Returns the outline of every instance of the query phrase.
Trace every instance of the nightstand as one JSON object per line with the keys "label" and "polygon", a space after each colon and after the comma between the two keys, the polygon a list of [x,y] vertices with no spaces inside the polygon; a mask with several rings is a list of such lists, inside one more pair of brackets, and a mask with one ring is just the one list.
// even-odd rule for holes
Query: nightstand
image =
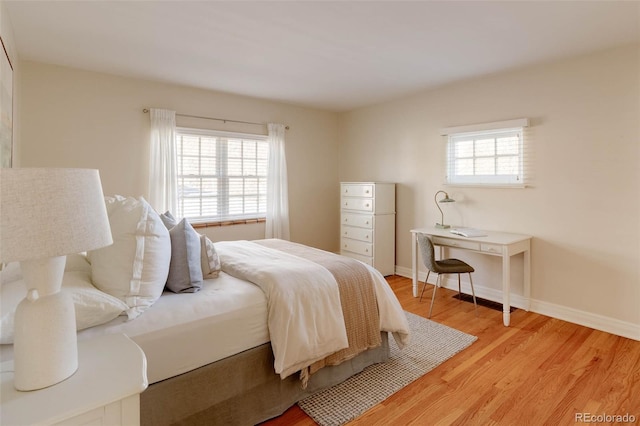
{"label": "nightstand", "polygon": [[140,425],[139,395],[148,385],[146,373],[146,358],[142,350],[126,336],[121,334],[114,334],[78,341],[78,370],[68,379],[50,387],[36,391],[22,392],[15,390],[13,386],[13,361],[4,362],[0,364],[1,385],[0,390],[0,424],[13,426],[22,425],[54,425],[58,424],[71,425]]}

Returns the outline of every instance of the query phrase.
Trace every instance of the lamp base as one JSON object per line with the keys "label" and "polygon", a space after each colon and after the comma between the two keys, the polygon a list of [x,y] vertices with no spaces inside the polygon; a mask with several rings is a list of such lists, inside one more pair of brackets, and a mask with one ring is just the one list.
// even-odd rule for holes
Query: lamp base
{"label": "lamp base", "polygon": [[40,389],[56,384],[70,377],[78,368],[76,327],[74,305],[69,294],[59,292],[53,295],[32,299],[29,295],[16,308],[14,347],[14,387],[20,391],[28,391]]}
{"label": "lamp base", "polygon": [[28,291],[27,297],[17,306],[14,323],[15,330],[14,341],[14,387],[20,391],[28,391],[40,389],[59,383],[72,375],[78,369],[77,339],[74,303],[69,295],[60,291],[66,256],[25,261],[21,265]]}
{"label": "lamp base", "polygon": [[452,226],[444,224],[436,223],[435,227],[439,229],[448,229]]}

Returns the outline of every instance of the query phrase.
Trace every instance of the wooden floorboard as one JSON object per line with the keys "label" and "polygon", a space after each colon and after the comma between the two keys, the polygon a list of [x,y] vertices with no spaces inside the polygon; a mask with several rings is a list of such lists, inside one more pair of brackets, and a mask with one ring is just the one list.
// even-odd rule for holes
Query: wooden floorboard
{"label": "wooden floorboard", "polygon": [[[578,424],[576,415],[635,416],[635,424],[640,424],[640,342],[518,309],[513,312],[510,327],[503,327],[501,312],[479,305],[477,318],[472,304],[452,298],[455,293],[446,289],[439,289],[436,295],[432,320],[476,336],[478,340],[468,348],[374,407],[349,424],[366,426],[389,425],[562,425]],[[431,295],[431,285],[426,291],[422,302],[412,296],[411,279],[391,275],[387,280],[406,311],[427,317]],[[279,417],[263,424],[271,426],[289,425],[308,426],[316,423],[295,405]],[[614,417],[596,424],[619,424]]]}

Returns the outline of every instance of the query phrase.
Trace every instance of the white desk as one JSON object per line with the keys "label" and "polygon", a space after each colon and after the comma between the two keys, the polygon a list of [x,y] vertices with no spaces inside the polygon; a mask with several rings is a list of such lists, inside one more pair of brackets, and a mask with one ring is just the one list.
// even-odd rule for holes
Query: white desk
{"label": "white desk", "polygon": [[449,229],[441,229],[433,227],[421,228],[411,230],[412,236],[412,262],[413,296],[418,297],[418,266],[421,261],[416,234],[427,234],[434,244],[439,246],[467,250],[483,254],[502,257],[502,285],[503,307],[503,321],[505,326],[509,326],[510,322],[510,257],[520,253],[524,253],[524,297],[527,303],[526,311],[529,307],[530,293],[530,243],[532,237],[527,235],[488,231],[483,231],[487,235],[480,237],[465,237],[452,234]]}

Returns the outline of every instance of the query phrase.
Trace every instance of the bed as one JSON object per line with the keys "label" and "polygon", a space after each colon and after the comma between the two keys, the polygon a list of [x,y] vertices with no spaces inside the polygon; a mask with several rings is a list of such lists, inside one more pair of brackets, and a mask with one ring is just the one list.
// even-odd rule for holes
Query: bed
{"label": "bed", "polygon": [[[70,292],[75,302],[79,341],[108,333],[125,333],[141,347],[147,358],[147,375],[150,386],[141,395],[141,421],[143,425],[255,424],[279,415],[302,398],[340,382],[370,365],[388,360],[390,334],[401,347],[409,338],[408,323],[397,299],[380,273],[371,267],[355,260],[299,244],[278,240],[211,242],[200,235],[201,245],[198,250],[204,277],[198,290],[178,293],[165,290],[150,298],[152,291],[144,287],[168,259],[159,254],[146,255],[135,297],[119,295],[111,283],[118,280],[113,268],[125,251],[139,257],[140,251],[122,246],[116,221],[110,214],[116,256],[68,255],[62,290]],[[17,264],[2,270],[2,312],[1,342],[2,360],[12,358],[11,335],[11,312],[26,293]],[[210,256],[213,250],[219,263],[215,274],[205,260],[205,252]],[[147,239],[144,250],[151,250],[162,238]],[[106,271],[109,288],[101,284],[100,267]],[[373,308],[367,305],[368,296],[359,288],[367,288],[373,299]],[[157,230],[161,228],[138,225],[138,229]],[[148,276],[144,274],[149,262],[153,264]]]}

